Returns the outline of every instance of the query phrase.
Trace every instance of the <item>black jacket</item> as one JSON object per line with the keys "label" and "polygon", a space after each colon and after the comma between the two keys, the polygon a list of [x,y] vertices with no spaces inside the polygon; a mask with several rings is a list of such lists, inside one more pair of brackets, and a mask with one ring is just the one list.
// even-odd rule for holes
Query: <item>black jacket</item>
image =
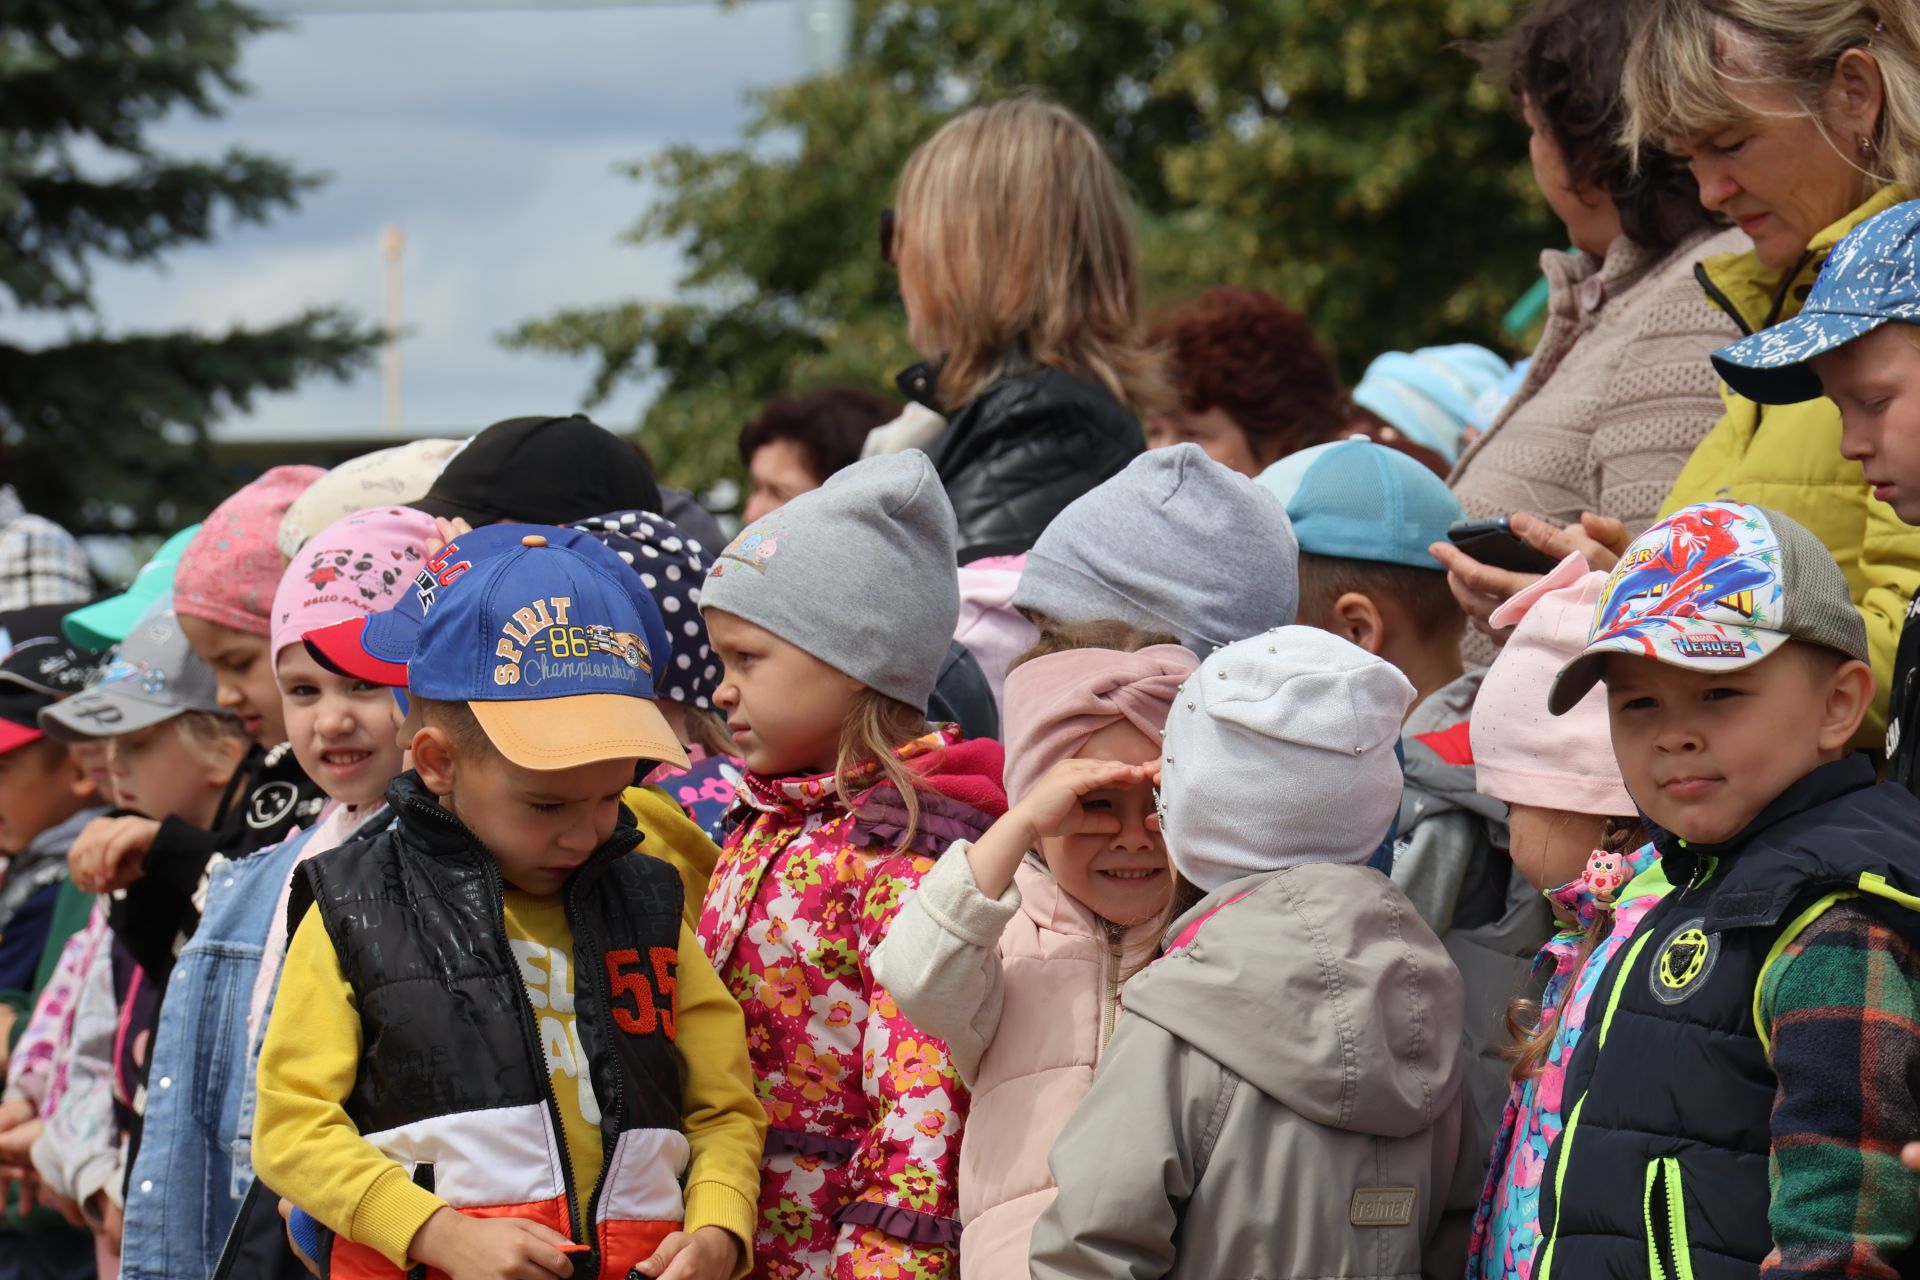
{"label": "black jacket", "polygon": [[[987,556],[1025,553],[1062,508],[1121,470],[1144,449],[1143,433],[1137,418],[1101,385],[1046,366],[1032,366],[1005,376],[948,416],[948,427],[926,448],[956,512],[960,564]],[[897,382],[907,396],[945,414],[933,398],[937,367],[922,363],[901,374]]]}
{"label": "black jacket", "polygon": [[[1739,835],[1720,845],[1691,845],[1657,833],[1666,877],[1676,886],[1642,919],[1629,946],[1609,962],[1592,997],[1587,1026],[1568,1067],[1563,1094],[1569,1122],[1551,1148],[1541,1183],[1540,1220],[1548,1239],[1534,1273],[1543,1280],[1658,1275],[1733,1280],[1755,1277],[1773,1245],[1768,1216],[1770,1125],[1779,1089],[1755,1019],[1757,985],[1781,946],[1814,917],[1802,913],[1834,891],[1853,893],[1911,941],[1920,940],[1920,917],[1908,909],[1920,887],[1920,801],[1896,785],[1875,785],[1872,763],[1860,755],[1819,767],[1784,792]],[[1920,1256],[1908,1254],[1899,1263],[1902,1276],[1920,1275]]]}

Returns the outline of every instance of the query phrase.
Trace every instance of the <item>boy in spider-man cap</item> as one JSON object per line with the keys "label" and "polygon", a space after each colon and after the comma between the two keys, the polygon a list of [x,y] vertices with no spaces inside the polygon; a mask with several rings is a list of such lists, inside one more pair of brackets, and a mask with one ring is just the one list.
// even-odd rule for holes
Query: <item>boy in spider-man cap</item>
{"label": "boy in spider-man cap", "polygon": [[335,1267],[396,1278],[418,1263],[453,1274],[487,1266],[569,1277],[573,1252],[592,1250],[602,1277],[640,1273],[677,1280],[729,1280],[747,1264],[765,1116],[753,1092],[741,1017],[682,918],[681,880],[657,859],[629,856],[647,837],[620,802],[639,767],[685,758],[654,703],[654,673],[672,652],[657,610],[595,556],[549,542],[559,531],[517,526],[518,546],[464,568],[423,614],[407,662],[408,689],[423,723],[412,739],[414,767],[389,789],[395,828],[307,863],[294,908],[311,903],[292,940],[278,1001],[301,1016],[273,1021],[262,1053],[253,1153],[259,1177],[331,1230],[320,1246]]}
{"label": "boy in spider-man cap", "polygon": [[1716,502],[1685,507],[1631,543],[1600,594],[1586,648],[1558,673],[1547,710],[1564,714],[1602,680],[1615,757],[1629,793],[1655,831],[1657,902],[1598,978],[1590,1024],[1567,1065],[1562,1102],[1567,1119],[1539,1182],[1546,1241],[1534,1267],[1535,1280],[1622,1274],[1824,1276],[1911,1273],[1920,1222],[1919,1179],[1899,1166],[1898,1144],[1920,1129],[1920,913],[1920,801],[1902,787],[1876,782],[1873,761],[1849,748],[1874,696],[1867,632],[1832,553],[1803,525],[1750,503]]}

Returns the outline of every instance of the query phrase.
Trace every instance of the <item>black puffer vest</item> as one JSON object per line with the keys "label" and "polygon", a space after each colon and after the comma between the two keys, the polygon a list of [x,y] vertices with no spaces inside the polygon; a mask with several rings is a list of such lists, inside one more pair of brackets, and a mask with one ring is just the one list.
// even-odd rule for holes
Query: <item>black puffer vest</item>
{"label": "black puffer vest", "polygon": [[[1588,1280],[1595,1277],[1752,1279],[1772,1247],[1768,1216],[1770,1124],[1777,1084],[1756,1018],[1757,989],[1770,960],[1836,899],[1863,895],[1911,909],[1920,890],[1920,799],[1893,785],[1876,785],[1868,758],[1857,756],[1818,768],[1786,791],[1734,840],[1710,847],[1660,837],[1664,870],[1675,888],[1642,921],[1633,938],[1602,974],[1564,1084],[1565,1128],[1549,1153],[1540,1199],[1543,1243],[1538,1280]],[[1920,941],[1920,914],[1901,909],[1889,914]],[[1920,1256],[1908,1255],[1901,1274],[1920,1275]]]}
{"label": "black puffer vest", "polygon": [[[363,1136],[455,1208],[530,1218],[573,1237],[575,1188],[539,1027],[505,929],[499,868],[466,828],[409,773],[395,779],[387,794],[398,821],[388,831],[304,863],[291,908],[296,921],[310,899],[326,928],[360,1012],[364,1050],[360,1073],[344,1108]],[[678,875],[665,862],[632,853],[642,838],[625,810],[613,837],[570,877],[562,891],[573,936],[575,1026],[602,1114],[603,1166],[588,1220],[595,1255],[574,1257],[574,1275],[626,1276],[682,1219],[679,1180],[688,1148],[680,1129],[681,1080],[673,1039],[682,889]],[[330,1241],[330,1263],[344,1275],[398,1274],[369,1249]]]}

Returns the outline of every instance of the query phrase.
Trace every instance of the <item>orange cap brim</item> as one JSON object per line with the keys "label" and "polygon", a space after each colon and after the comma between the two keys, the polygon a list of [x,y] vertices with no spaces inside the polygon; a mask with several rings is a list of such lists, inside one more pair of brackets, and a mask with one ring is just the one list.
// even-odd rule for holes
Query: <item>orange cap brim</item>
{"label": "orange cap brim", "polygon": [[503,701],[473,701],[467,704],[495,748],[511,763],[530,770],[551,771],[614,759],[635,758],[687,767],[688,757],[653,700],[624,694],[585,694],[551,699]]}

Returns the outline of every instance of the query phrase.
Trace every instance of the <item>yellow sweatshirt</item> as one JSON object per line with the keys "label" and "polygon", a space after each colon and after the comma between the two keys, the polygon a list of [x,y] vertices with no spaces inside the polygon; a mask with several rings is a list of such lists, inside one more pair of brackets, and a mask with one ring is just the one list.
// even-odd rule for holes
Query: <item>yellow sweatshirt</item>
{"label": "yellow sweatshirt", "polygon": [[645,838],[638,851],[670,863],[680,877],[684,889],[683,917],[690,928],[697,929],[704,899],[721,851],[703,829],[689,818],[674,799],[660,787],[636,786],[623,792],[623,803],[634,815]]}
{"label": "yellow sweatshirt", "polygon": [[[398,1267],[408,1267],[408,1248],[421,1227],[445,1202],[411,1182],[409,1172],[362,1138],[343,1108],[357,1077],[363,1043],[357,1006],[330,938],[316,913],[309,912],[293,935],[261,1056],[253,1148],[255,1171],[264,1182],[338,1234],[374,1249]],[[741,1276],[750,1268],[766,1116],[756,1096],[741,1011],[709,964],[691,928],[683,923],[679,940],[676,1049],[683,1065],[682,1118],[691,1153],[684,1187],[685,1230],[718,1225],[742,1243]],[[571,935],[559,896],[542,898],[509,890],[506,896],[507,931],[542,1032],[577,1189],[576,1231],[603,1161],[596,1103],[578,1054],[572,1015],[557,1012],[571,997],[571,965],[552,963],[555,956],[571,958]]]}

